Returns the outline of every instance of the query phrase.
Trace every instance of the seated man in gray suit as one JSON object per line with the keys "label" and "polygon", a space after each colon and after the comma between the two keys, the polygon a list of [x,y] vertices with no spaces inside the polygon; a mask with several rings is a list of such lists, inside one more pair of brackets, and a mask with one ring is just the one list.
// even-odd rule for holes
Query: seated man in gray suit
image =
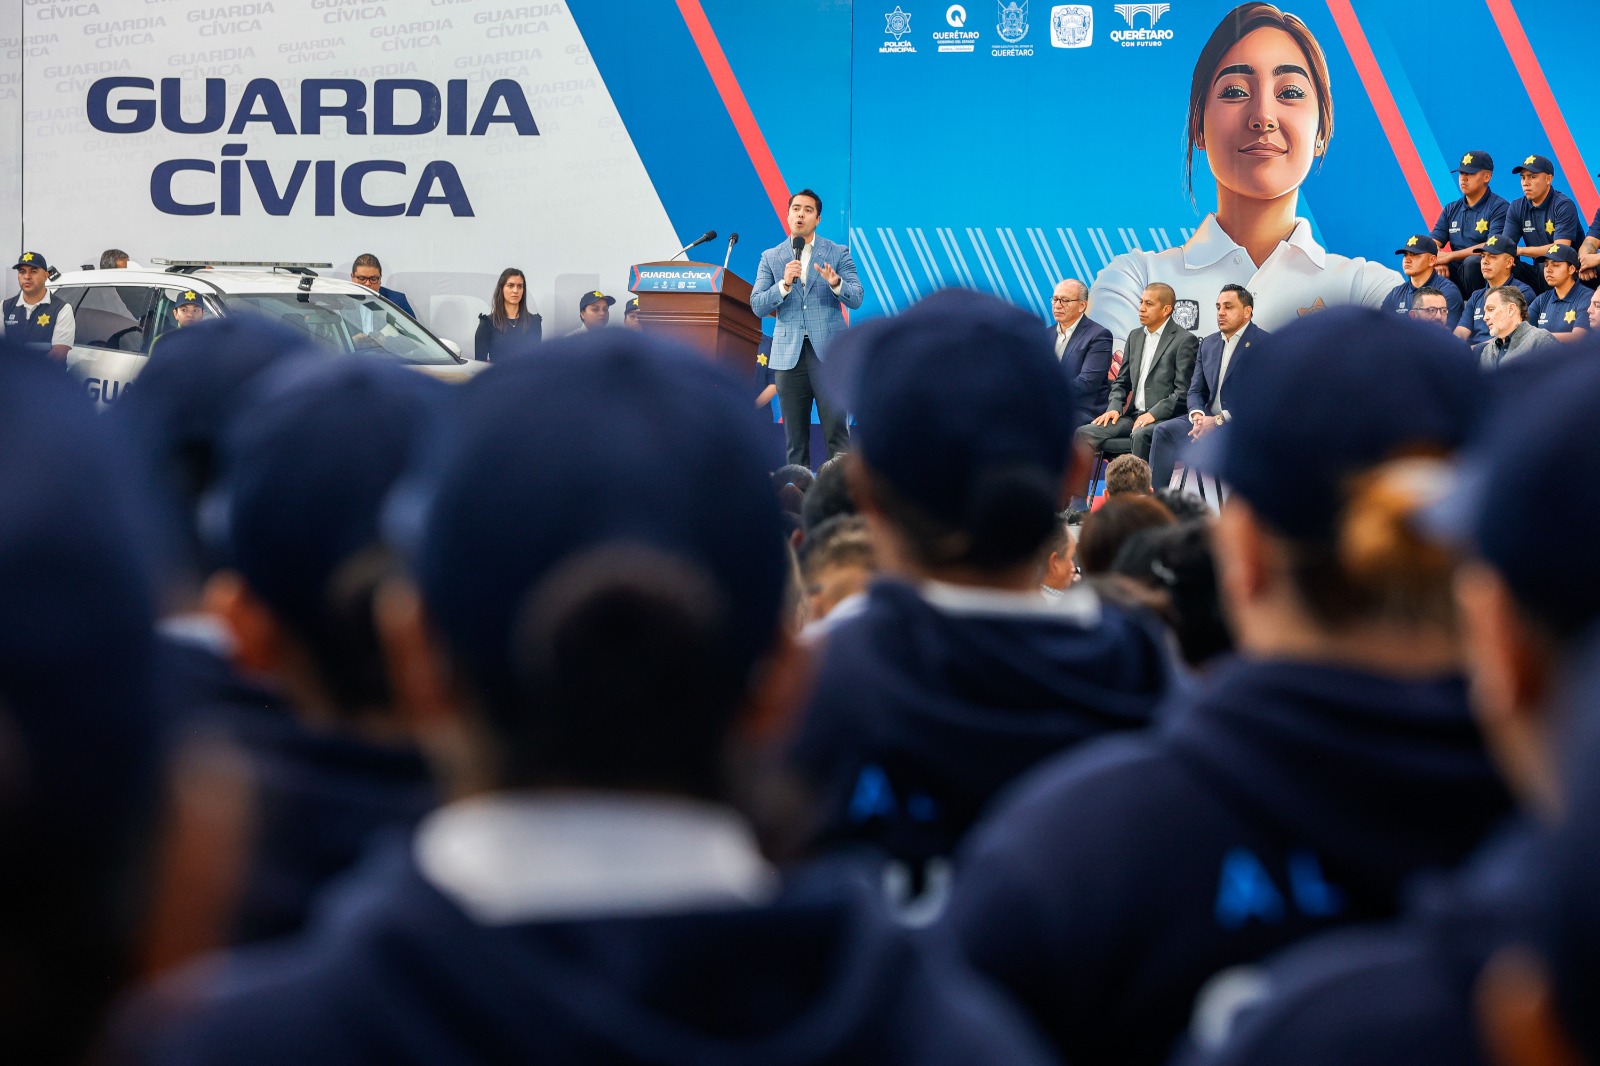
{"label": "seated man in gray suit", "polygon": [[821,210],[821,197],[807,188],[791,195],[788,216],[791,239],[762,253],[749,304],[758,316],[776,316],[769,365],[774,373],[785,428],[787,463],[810,466],[811,407],[814,398],[830,458],[849,447],[847,413],[817,388],[817,378],[830,340],[847,328],[842,308],[859,309],[864,293],[848,249],[815,234]]}
{"label": "seated man in gray suit", "polygon": [[1153,483],[1160,489],[1168,486],[1177,460],[1190,443],[1226,423],[1228,416],[1224,385],[1233,380],[1242,362],[1247,364],[1255,355],[1250,349],[1268,334],[1253,323],[1253,295],[1242,286],[1228,283],[1219,294],[1216,303],[1218,330],[1201,341],[1187,396],[1187,413],[1159,422],[1151,440],[1150,461]]}
{"label": "seated man in gray suit", "polygon": [[1131,436],[1133,453],[1148,460],[1155,424],[1187,412],[1187,396],[1196,360],[1198,338],[1171,319],[1176,299],[1174,291],[1168,284],[1157,282],[1144,287],[1137,313],[1142,327],[1133,331],[1126,342],[1124,363],[1110,389],[1106,411],[1078,430],[1079,436],[1089,446],[1099,451],[1109,439]]}

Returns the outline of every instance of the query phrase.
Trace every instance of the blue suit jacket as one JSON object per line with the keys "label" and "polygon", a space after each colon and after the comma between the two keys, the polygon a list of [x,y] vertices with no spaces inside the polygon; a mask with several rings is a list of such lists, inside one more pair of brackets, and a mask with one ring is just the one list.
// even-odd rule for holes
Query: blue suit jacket
{"label": "blue suit jacket", "polygon": [[[1209,335],[1201,342],[1188,394],[1187,411],[1200,410],[1208,414],[1218,388],[1224,339],[1220,331]],[[1254,359],[1254,353],[1248,350],[1270,334],[1250,321],[1243,331],[1229,366],[1229,378],[1233,380],[1242,365],[1247,365]]]}
{"label": "blue suit jacket", "polygon": [[[1091,421],[1105,410],[1110,386],[1109,373],[1113,341],[1109,330],[1085,316],[1081,318],[1061,358],[1063,370],[1073,384],[1077,422],[1081,426]],[[1047,330],[1053,348],[1059,328],[1053,323]]]}
{"label": "blue suit jacket", "polygon": [[[785,298],[780,283],[786,266],[793,258],[792,245],[787,241],[763,252],[750,300],[751,307],[758,316],[774,315],[777,319],[769,365],[774,370],[791,370],[797,365],[804,340],[808,335],[819,360],[825,358],[825,349],[832,338],[846,328],[843,307],[854,309],[861,305],[864,293],[848,248],[817,235],[812,244],[812,269],[802,283],[797,283]],[[841,276],[839,296],[835,296],[815,267],[826,262]]]}
{"label": "blue suit jacket", "polygon": [[380,286],[379,294],[396,305],[410,317],[416,320],[416,314],[404,293],[399,291]]}

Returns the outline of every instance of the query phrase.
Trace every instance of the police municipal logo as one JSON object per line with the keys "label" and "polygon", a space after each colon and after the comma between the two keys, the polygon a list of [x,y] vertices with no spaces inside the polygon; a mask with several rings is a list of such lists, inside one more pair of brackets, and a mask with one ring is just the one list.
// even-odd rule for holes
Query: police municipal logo
{"label": "police municipal logo", "polygon": [[965,7],[959,4],[953,4],[946,11],[946,22],[951,29],[934,32],[932,36],[937,46],[937,51],[944,53],[971,53],[975,51],[976,42],[980,35],[979,31],[966,29],[967,13]]}
{"label": "police municipal logo", "polygon": [[1004,43],[992,46],[991,54],[997,56],[1031,56],[1034,52],[1033,45],[1021,43],[1029,32],[1027,1],[1020,3],[1015,0],[997,0],[998,19],[996,32]]}
{"label": "police municipal logo", "polygon": [[[1158,29],[1157,24],[1170,9],[1171,5],[1167,3],[1138,3],[1134,4],[1115,4],[1114,9],[1129,28],[1125,30],[1113,30],[1110,35],[1111,40],[1125,47],[1158,47],[1174,38],[1172,29]],[[1148,22],[1144,28],[1138,28],[1136,21],[1141,14]]]}
{"label": "police municipal logo", "polygon": [[1058,48],[1080,48],[1089,46],[1092,42],[1093,24],[1093,10],[1087,5],[1056,5],[1051,11],[1050,25],[1052,46]]}
{"label": "police municipal logo", "polygon": [[904,11],[898,4],[893,11],[886,14],[885,34],[895,39],[883,41],[879,49],[880,54],[899,53],[914,53],[916,49],[912,41],[903,39],[911,32],[912,13]]}
{"label": "police municipal logo", "polygon": [[1198,301],[1190,299],[1177,299],[1175,303],[1172,318],[1177,324],[1186,330],[1193,331],[1198,327],[1200,318],[1200,307]]}

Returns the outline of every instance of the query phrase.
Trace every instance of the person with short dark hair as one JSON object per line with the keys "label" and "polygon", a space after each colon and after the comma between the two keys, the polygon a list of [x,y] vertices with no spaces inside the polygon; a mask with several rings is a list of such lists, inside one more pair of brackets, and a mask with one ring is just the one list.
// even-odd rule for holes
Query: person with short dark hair
{"label": "person with short dark hair", "polygon": [[832,459],[819,467],[811,485],[805,492],[801,512],[803,533],[808,536],[824,522],[839,515],[853,515],[859,512],[851,492],[845,464],[841,459]]}
{"label": "person with short dark hair", "polygon": [[[1523,195],[1510,203],[1501,237],[1519,258],[1513,269],[1516,276],[1541,293],[1547,288],[1542,269],[1543,260],[1552,244],[1572,246],[1583,236],[1582,222],[1575,203],[1568,195],[1553,187],[1554,164],[1547,158],[1536,154],[1527,156],[1514,170],[1521,183]],[[1532,265],[1521,262],[1521,256],[1532,260]]]}
{"label": "person with short dark hair", "polygon": [[1413,874],[1461,861],[1508,811],[1509,803],[1469,709],[1451,587],[1454,557],[1417,535],[1411,522],[1446,457],[1466,440],[1481,407],[1484,384],[1470,356],[1453,337],[1391,313],[1345,306],[1308,317],[1275,332],[1231,401],[1238,418],[1207,465],[1233,490],[1214,529],[1221,588],[1239,654],[1171,707],[1160,729],[1106,740],[1052,761],[992,812],[963,851],[946,923],[971,960],[1007,988],[1051,1037],[1065,1062],[1165,1063],[1207,983],[1329,927],[1394,915]]}
{"label": "person with short dark hair", "polygon": [[1050,599],[1062,594],[1079,579],[1080,573],[1076,563],[1076,530],[1068,524],[1066,512],[1061,512],[1050,536],[1040,548],[1040,582],[1041,592]]}
{"label": "person with short dark hair", "polygon": [[1412,234],[1395,253],[1402,256],[1402,272],[1405,279],[1387,295],[1381,305],[1381,309],[1402,314],[1410,313],[1418,302],[1422,288],[1427,287],[1445,298],[1447,310],[1444,324],[1453,330],[1460,318],[1463,302],[1460,291],[1449,278],[1436,275],[1434,268],[1438,258],[1439,247],[1434,238],[1426,234]]}
{"label": "person with short dark hair", "polygon": [[1438,253],[1435,269],[1452,281],[1465,300],[1484,288],[1486,283],[1478,261],[1487,240],[1503,231],[1509,203],[1490,188],[1494,164],[1489,152],[1469,151],[1462,156],[1460,163],[1454,170],[1462,197],[1444,206],[1429,235],[1442,250],[1447,243],[1451,247]]}
{"label": "person with short dark hair", "polygon": [[1595,294],[1593,290],[1577,282],[1579,257],[1576,250],[1567,245],[1553,244],[1547,249],[1543,271],[1547,288],[1529,303],[1526,317],[1531,324],[1550,333],[1558,342],[1572,343],[1587,335],[1588,307]]}
{"label": "person with short dark hair", "polygon": [[846,460],[853,498],[869,522],[884,575],[871,586],[862,612],[831,629],[821,649],[814,692],[789,749],[790,762],[817,796],[812,847],[829,852],[860,852],[885,863],[893,897],[914,916],[934,913],[948,890],[951,851],[998,791],[1040,760],[1092,737],[1145,726],[1166,689],[1170,662],[1146,625],[1078,586],[1049,601],[1039,595],[1039,552],[1055,531],[1068,476],[1081,480],[1087,458],[1073,449],[1075,400],[1045,333],[1026,313],[991,296],[950,288],[929,296],[898,316],[864,324],[838,343],[858,376],[852,383],[859,449]]}
{"label": "person with short dark hair", "polygon": [[148,1000],[126,1042],[145,1062],[573,1061],[656,1065],[878,1062],[899,1066],[1048,1061],[1013,1009],[940,950],[895,923],[875,889],[848,870],[819,867],[786,878],[763,853],[742,802],[739,770],[751,742],[787,714],[806,667],[781,625],[787,564],[776,507],[744,401],[703,355],[624,330],[553,343],[538,359],[514,360],[459,387],[456,424],[417,475],[405,522],[410,582],[388,585],[377,612],[396,695],[450,793],[413,833],[379,849],[336,891],[306,935],[190,970]]}
{"label": "person with short dark hair", "polygon": [[1554,347],[1559,343],[1549,332],[1534,326],[1526,321],[1527,304],[1522,292],[1511,284],[1488,290],[1484,300],[1484,320],[1491,338],[1477,349],[1482,365],[1489,370],[1529,353]]}
{"label": "person with short dark hair", "polygon": [[16,264],[19,293],[0,304],[0,333],[24,348],[45,353],[64,362],[76,338],[75,318],[71,304],[54,296],[48,289],[51,268],[43,256],[35,252],[23,252]]}
{"label": "person with short dark hair", "polygon": [[1124,544],[1133,536],[1143,530],[1172,524],[1175,520],[1170,511],[1147,493],[1123,495],[1107,501],[1084,520],[1078,541],[1077,556],[1078,567],[1084,576],[1093,577],[1108,573]]}
{"label": "person with short dark hair", "polygon": [[1133,455],[1122,455],[1112,460],[1106,467],[1104,473],[1106,499],[1126,495],[1150,495],[1153,491],[1151,467],[1145,460]]}
{"label": "person with short dark hair", "polygon": [[865,295],[848,248],[815,235],[823,206],[819,194],[805,188],[790,196],[787,218],[790,238],[763,253],[749,302],[756,315],[776,317],[770,357],[785,428],[787,462],[810,466],[810,431],[813,400],[822,428],[829,460],[848,449],[850,438],[847,413],[821,379],[830,344],[846,331],[845,309],[859,308]]}
{"label": "person with short dark hair", "polygon": [[409,317],[416,321],[416,315],[405,293],[382,286],[383,270],[381,264],[377,257],[369,252],[357,256],[353,263],[350,278],[352,282],[374,291],[397,306]]}
{"label": "person with short dark hair", "polygon": [[813,639],[823,634],[816,624],[832,618],[831,628],[844,618],[854,614],[863,603],[866,589],[879,570],[876,549],[865,519],[858,515],[840,515],[822,523],[806,541],[801,566],[808,606],[808,622],[806,636]]}
{"label": "person with short dark hair", "polygon": [[1513,277],[1514,254],[1512,248],[1495,233],[1483,245],[1479,258],[1483,284],[1466,299],[1460,320],[1454,331],[1457,336],[1468,341],[1475,349],[1491,338],[1484,314],[1484,303],[1490,290],[1508,285],[1515,287],[1524,295],[1525,303],[1531,303],[1536,296],[1532,288]]}
{"label": "person with short dark hair", "polygon": [[1155,490],[1153,497],[1165,506],[1181,522],[1197,519],[1209,519],[1214,517],[1214,511],[1205,499],[1191,491],[1168,488]]}
{"label": "person with short dark hair", "polygon": [[542,334],[542,317],[535,311],[528,293],[525,275],[518,268],[506,268],[500,275],[491,299],[491,313],[479,315],[479,323],[475,335],[475,359],[488,362],[528,354],[540,342]]}
{"label": "person with short dark hair", "polygon": [[1127,339],[1125,357],[1107,397],[1107,409],[1079,430],[1080,439],[1097,451],[1110,439],[1131,437],[1132,454],[1148,461],[1155,425],[1184,411],[1199,344],[1198,337],[1172,319],[1176,298],[1172,286],[1156,281],[1144,288],[1138,310],[1140,325]]}
{"label": "person with short dark hair", "polygon": [[110,248],[103,252],[99,261],[99,269],[103,270],[112,269],[124,269],[128,267],[129,259],[128,253],[120,249]]}

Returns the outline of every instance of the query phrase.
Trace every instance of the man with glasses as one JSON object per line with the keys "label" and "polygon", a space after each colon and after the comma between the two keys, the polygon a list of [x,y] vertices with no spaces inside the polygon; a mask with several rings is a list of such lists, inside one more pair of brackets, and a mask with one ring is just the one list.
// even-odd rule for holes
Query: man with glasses
{"label": "man with glasses", "polygon": [[396,305],[409,317],[415,320],[417,316],[404,293],[382,286],[382,267],[377,257],[369,253],[363,253],[355,259],[350,277],[352,281],[376,292]]}
{"label": "man with glasses", "polygon": [[1068,376],[1073,379],[1079,425],[1085,424],[1105,410],[1110,382],[1112,339],[1109,330],[1086,316],[1088,288],[1077,279],[1064,279],[1055,286],[1052,301],[1053,326],[1050,330],[1055,352]]}
{"label": "man with glasses", "polygon": [[1449,328],[1450,311],[1445,293],[1432,285],[1419,287],[1412,296],[1410,302],[1409,317]]}

